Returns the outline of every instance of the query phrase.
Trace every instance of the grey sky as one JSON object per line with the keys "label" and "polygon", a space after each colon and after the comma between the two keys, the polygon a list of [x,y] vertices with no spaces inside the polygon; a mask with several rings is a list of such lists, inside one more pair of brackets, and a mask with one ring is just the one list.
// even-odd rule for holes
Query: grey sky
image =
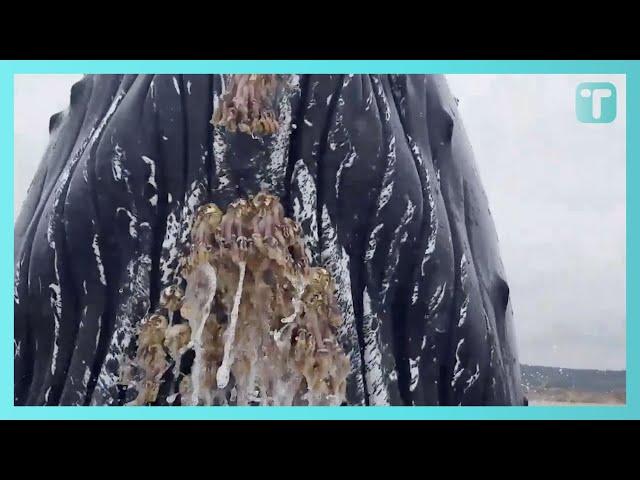
{"label": "grey sky", "polygon": [[[626,246],[625,197],[625,77],[596,75],[448,75],[451,91],[460,99],[459,110],[473,148],[499,235],[501,251],[510,284],[521,362],[526,363],[578,368],[625,368],[625,250]],[[26,191],[47,143],[49,116],[67,107],[70,87],[81,75],[18,75],[15,79],[15,145],[14,214],[18,212]],[[609,81],[617,85],[618,115],[612,124],[582,124],[575,119],[575,88],[582,81]]]}

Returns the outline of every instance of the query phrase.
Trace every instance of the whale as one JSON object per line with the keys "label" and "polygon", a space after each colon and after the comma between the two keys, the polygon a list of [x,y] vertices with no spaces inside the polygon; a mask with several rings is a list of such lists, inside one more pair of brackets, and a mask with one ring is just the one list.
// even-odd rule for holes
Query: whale
{"label": "whale", "polygon": [[[454,98],[443,75],[408,75],[286,74],[274,101],[278,128],[263,136],[230,130],[212,122],[217,104],[229,87],[231,74],[84,75],[71,89],[68,108],[50,117],[50,139],[14,226],[14,405],[124,405],[128,398],[121,378],[123,365],[135,354],[135,332],[145,315],[157,308],[163,291],[175,283],[197,210],[208,202],[225,208],[238,199],[266,192],[279,198],[287,215],[301,226],[307,259],[332,274],[337,305],[344,320],[337,335],[349,362],[345,404],[357,406],[525,406],[511,299],[489,202]],[[168,405],[171,392],[161,389],[153,405]]]}

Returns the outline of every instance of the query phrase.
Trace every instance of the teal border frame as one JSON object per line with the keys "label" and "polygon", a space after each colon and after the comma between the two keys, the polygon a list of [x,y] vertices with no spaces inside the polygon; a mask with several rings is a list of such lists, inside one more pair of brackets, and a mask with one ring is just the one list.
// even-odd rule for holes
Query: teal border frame
{"label": "teal border frame", "polygon": [[[5,253],[0,258],[0,302],[3,312],[0,333],[0,419],[145,419],[222,419],[399,420],[433,419],[474,420],[490,419],[575,420],[640,419],[640,296],[638,290],[640,286],[640,189],[631,188],[640,182],[640,61],[608,60],[568,61],[528,60],[458,60],[454,61],[404,60],[210,60],[104,60],[37,60],[5,61],[0,62],[0,192],[0,222],[7,227],[0,230],[0,244]],[[546,406],[514,407],[171,407],[13,407],[13,286],[14,272],[13,247],[13,191],[13,75],[18,74],[59,74],[80,72],[87,73],[273,73],[375,73],[510,74],[626,74],[627,163],[626,180],[626,218],[627,404],[623,406],[574,407]]]}

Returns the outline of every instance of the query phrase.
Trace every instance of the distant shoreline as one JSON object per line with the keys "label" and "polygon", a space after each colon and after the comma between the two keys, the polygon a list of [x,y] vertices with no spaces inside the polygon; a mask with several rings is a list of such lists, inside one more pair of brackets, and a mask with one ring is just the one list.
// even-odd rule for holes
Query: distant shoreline
{"label": "distant shoreline", "polygon": [[565,407],[588,406],[601,406],[605,407],[624,406],[625,403],[618,404],[608,403],[590,403],[568,402],[561,402],[547,401],[542,400],[538,401],[531,401],[528,406],[558,406]]}
{"label": "distant shoreline", "polygon": [[530,405],[565,405],[569,406],[586,405],[608,405],[613,406],[626,404],[626,395],[625,391],[605,392],[581,391],[577,390],[557,388],[549,388],[551,389],[528,390],[526,394],[529,401]]}
{"label": "distant shoreline", "polygon": [[579,406],[605,406],[626,405],[626,371],[621,370],[570,369],[566,368],[523,365],[521,367],[523,387],[530,405]]}

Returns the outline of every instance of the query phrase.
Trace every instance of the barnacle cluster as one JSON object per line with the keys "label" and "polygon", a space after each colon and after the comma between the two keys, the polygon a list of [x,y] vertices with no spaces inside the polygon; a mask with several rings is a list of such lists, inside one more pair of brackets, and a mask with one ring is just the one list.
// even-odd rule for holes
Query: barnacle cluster
{"label": "barnacle cluster", "polygon": [[278,121],[272,107],[277,89],[277,76],[272,74],[237,74],[232,76],[230,84],[226,92],[218,100],[211,123],[217,126],[222,126],[232,133],[238,131],[254,135],[270,135],[278,131]]}
{"label": "barnacle cluster", "polygon": [[[334,296],[334,281],[325,269],[308,264],[298,224],[286,217],[278,198],[263,192],[255,196],[233,202],[224,214],[215,204],[204,205],[198,211],[192,228],[189,249],[183,257],[180,272],[186,286],[184,290],[177,284],[163,291],[158,311],[148,315],[141,324],[137,338],[138,346],[130,384],[138,392],[133,404],[146,404],[155,402],[165,372],[173,365],[174,377],[179,383],[170,398],[182,405],[236,404],[241,405],[339,405],[344,401],[349,362],[337,340],[336,331],[342,321]],[[186,353],[193,351],[191,364],[185,368]]]}

